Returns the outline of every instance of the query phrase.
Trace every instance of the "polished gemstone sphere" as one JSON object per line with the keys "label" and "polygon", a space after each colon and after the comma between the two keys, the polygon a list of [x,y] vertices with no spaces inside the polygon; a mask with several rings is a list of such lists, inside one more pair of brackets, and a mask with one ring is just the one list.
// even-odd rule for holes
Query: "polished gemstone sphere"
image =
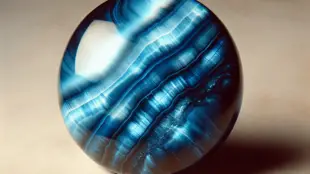
{"label": "polished gemstone sphere", "polygon": [[218,18],[207,8],[199,2],[192,0],[109,0],[98,7],[83,20],[73,34],[65,51],[60,70],[60,103],[64,122],[73,138],[88,156],[98,163],[114,173],[139,174],[170,174],[181,170],[193,164],[206,155],[217,145],[222,142],[232,129],[240,109],[242,94],[242,74],[240,61],[234,44],[227,30]]}

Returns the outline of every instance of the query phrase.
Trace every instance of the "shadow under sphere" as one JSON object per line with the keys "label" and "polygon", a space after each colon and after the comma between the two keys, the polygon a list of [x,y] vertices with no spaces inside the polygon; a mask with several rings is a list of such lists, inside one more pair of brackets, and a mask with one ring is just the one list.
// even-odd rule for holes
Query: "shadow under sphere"
{"label": "shadow under sphere", "polygon": [[300,155],[300,151],[293,144],[285,144],[280,142],[267,140],[237,140],[231,139],[217,149],[213,151],[210,155],[206,156],[201,160],[192,166],[175,174],[203,174],[207,173],[212,174],[257,174],[263,172],[269,171],[289,164],[294,163],[299,160]]}

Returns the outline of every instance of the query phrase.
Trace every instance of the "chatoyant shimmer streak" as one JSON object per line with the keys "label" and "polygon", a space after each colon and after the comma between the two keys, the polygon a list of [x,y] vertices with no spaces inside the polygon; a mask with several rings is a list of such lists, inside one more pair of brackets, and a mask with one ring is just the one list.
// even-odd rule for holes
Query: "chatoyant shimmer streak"
{"label": "chatoyant shimmer streak", "polygon": [[64,121],[70,133],[74,139],[92,159],[116,173],[148,174],[169,174],[185,168],[202,158],[216,145],[222,141],[231,130],[240,109],[242,94],[242,77],[241,66],[235,46],[225,27],[213,13],[199,2],[192,0],[109,0],[98,7],[87,16],[80,24],[72,36],[65,52],[61,66],[60,75],[60,92],[61,108]]}

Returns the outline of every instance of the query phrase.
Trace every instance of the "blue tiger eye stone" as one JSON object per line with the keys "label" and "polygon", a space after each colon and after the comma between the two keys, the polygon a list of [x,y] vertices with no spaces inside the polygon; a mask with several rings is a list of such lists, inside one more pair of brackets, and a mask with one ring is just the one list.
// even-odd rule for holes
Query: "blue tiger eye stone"
{"label": "blue tiger eye stone", "polygon": [[199,160],[218,144],[222,142],[232,129],[240,109],[242,94],[242,74],[240,61],[234,44],[227,30],[217,17],[207,8],[197,1],[191,0],[109,0],[98,7],[83,20],[73,34],[65,51],[60,72],[60,103],[64,122],[73,138],[84,151],[88,155],[99,164],[116,173],[145,174],[167,174],[179,171],[191,165]]}

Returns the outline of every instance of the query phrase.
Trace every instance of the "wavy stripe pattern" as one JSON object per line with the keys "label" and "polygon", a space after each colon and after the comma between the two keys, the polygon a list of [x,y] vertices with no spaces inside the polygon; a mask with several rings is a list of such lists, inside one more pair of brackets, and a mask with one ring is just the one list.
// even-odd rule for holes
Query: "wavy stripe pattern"
{"label": "wavy stripe pattern", "polygon": [[[61,106],[64,121],[71,135],[90,157],[99,163],[118,173],[171,173],[187,167],[204,156],[213,147],[220,141],[231,125],[234,117],[239,112],[241,93],[241,73],[239,60],[232,41],[225,28],[212,12],[199,3],[193,0],[110,0],[97,8],[82,22],[73,35],[66,50],[61,67],[60,82]],[[77,74],[75,67],[77,50],[85,32],[94,20],[111,22],[117,27],[117,33],[127,40],[125,48],[119,50],[118,58],[107,73],[101,75],[95,80],[90,80]]]}

